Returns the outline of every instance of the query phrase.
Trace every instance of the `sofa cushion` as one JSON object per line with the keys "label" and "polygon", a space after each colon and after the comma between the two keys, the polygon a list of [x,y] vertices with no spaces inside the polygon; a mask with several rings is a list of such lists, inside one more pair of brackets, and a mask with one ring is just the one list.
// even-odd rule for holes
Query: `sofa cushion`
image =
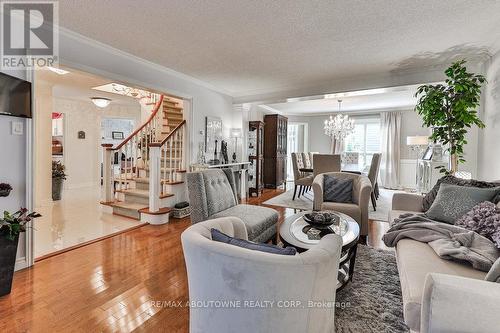
{"label": "sofa cushion", "polygon": [[[496,187],[500,186],[500,181],[490,182],[480,181],[467,179],[463,179],[459,178],[449,175],[450,176],[445,176],[438,180],[437,182],[430,192],[426,194],[423,200],[422,206],[422,210],[425,212],[430,208],[436,197],[441,184],[442,183],[451,184],[468,187],[472,187],[487,188]],[[496,197],[492,201],[495,203],[500,203],[500,193],[498,193]]]}
{"label": "sofa cushion", "polygon": [[295,255],[297,252],[295,248],[291,247],[282,248],[275,245],[264,243],[258,243],[249,241],[242,239],[236,238],[229,236],[222,232],[212,227],[211,234],[212,240],[232,245],[251,250],[281,255]]}
{"label": "sofa cushion", "polygon": [[468,212],[475,206],[481,202],[493,200],[496,196],[500,189],[500,188],[489,188],[467,187],[443,183],[440,187],[437,195],[432,205],[426,213],[427,217],[431,218],[431,219],[452,224],[459,218]]}
{"label": "sofa cushion", "polygon": [[[262,239],[261,235],[262,235],[271,236],[277,232],[278,212],[273,209],[265,207],[250,205],[240,204],[210,216],[210,219],[221,217],[235,216],[241,219],[245,224],[248,234],[248,238],[250,241],[261,242],[265,242],[270,238]],[[274,232],[270,235],[269,234],[269,229]]]}
{"label": "sofa cushion", "polygon": [[482,280],[485,278],[486,273],[474,269],[470,266],[462,264],[457,262],[441,259],[428,244],[408,239],[401,239],[396,246],[396,256],[403,298],[403,309],[405,321],[411,330],[419,331],[420,326],[421,302],[424,289],[425,278],[428,273],[439,273],[448,274]]}
{"label": "sofa cushion", "polygon": [[456,221],[456,225],[473,231],[493,241],[500,250],[500,209],[494,203],[486,201],[487,202],[482,202],[472,208],[472,210],[468,212]]}
{"label": "sofa cushion", "polygon": [[338,178],[332,175],[326,174],[324,176],[324,191],[323,198],[325,202],[350,203],[352,203],[353,183],[353,179],[344,179]]}
{"label": "sofa cushion", "polygon": [[204,182],[207,202],[208,214],[210,216],[227,209],[236,205],[236,199],[230,182],[225,173],[218,170],[207,170],[203,172],[204,178]]}

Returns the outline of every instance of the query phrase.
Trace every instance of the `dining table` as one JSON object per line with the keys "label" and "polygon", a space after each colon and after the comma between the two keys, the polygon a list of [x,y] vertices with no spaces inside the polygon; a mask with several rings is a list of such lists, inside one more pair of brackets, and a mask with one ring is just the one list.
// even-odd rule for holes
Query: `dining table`
{"label": "dining table", "polygon": [[[363,165],[357,164],[342,164],[341,167],[341,172],[346,172],[358,174],[362,174],[366,175],[369,173],[364,169],[366,169]],[[299,171],[307,173],[313,173],[315,169],[308,167],[310,168],[302,167],[304,168],[299,168]]]}

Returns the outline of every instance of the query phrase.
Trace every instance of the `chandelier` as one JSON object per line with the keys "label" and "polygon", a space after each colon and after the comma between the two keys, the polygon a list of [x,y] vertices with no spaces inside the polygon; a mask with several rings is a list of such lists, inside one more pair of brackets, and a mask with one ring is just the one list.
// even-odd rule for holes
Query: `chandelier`
{"label": "chandelier", "polygon": [[[325,134],[337,140],[344,139],[354,131],[354,120],[350,118],[346,115],[339,114],[334,117],[330,115],[329,119],[324,121],[324,128]],[[342,100],[338,99],[339,107],[339,112],[341,111],[341,106]]]}

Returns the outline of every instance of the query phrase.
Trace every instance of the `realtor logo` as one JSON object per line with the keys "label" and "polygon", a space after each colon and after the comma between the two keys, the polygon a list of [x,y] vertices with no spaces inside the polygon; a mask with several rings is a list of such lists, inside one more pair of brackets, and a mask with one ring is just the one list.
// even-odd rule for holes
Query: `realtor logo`
{"label": "realtor logo", "polygon": [[42,1],[38,2],[20,1],[1,1],[1,69],[23,69],[44,67],[57,65],[58,57],[58,3],[55,1]]}

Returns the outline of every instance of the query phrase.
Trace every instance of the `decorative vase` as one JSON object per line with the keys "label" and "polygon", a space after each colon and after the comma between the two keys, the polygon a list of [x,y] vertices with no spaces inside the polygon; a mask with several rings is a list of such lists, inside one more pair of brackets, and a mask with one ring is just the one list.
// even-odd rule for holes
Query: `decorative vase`
{"label": "decorative vase", "polygon": [[53,178],[52,181],[52,199],[55,201],[61,200],[62,187],[63,183],[63,179],[61,178]]}
{"label": "decorative vase", "polygon": [[9,195],[11,191],[10,189],[8,190],[0,190],[0,197],[5,197],[9,196]]}
{"label": "decorative vase", "polygon": [[0,293],[0,297],[9,294],[11,291],[13,277],[16,258],[18,243],[18,236],[16,236],[14,240],[8,240],[5,234],[0,234]]}

